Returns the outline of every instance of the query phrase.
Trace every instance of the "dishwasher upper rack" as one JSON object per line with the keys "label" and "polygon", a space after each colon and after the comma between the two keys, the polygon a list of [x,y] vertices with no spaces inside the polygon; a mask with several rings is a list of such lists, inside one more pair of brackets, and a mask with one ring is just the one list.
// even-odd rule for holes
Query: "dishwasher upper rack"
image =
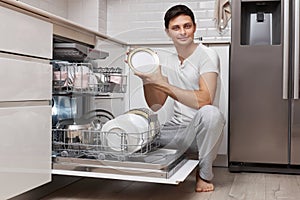
{"label": "dishwasher upper rack", "polygon": [[[143,156],[155,149],[159,146],[158,140],[159,136],[159,127],[152,127],[147,131],[142,133],[108,132],[97,130],[78,130],[74,131],[67,129],[52,129],[52,147],[53,155],[58,156],[64,157],[85,158],[90,158],[100,160],[115,160],[124,161],[128,157],[138,157]],[[109,141],[113,138],[118,138],[114,141]]]}
{"label": "dishwasher upper rack", "polygon": [[95,95],[101,95],[105,93],[126,93],[127,87],[127,76],[122,73],[122,69],[118,67],[110,67],[105,70],[99,71],[99,68],[93,68],[93,65],[90,63],[80,63],[58,62],[53,62],[53,92],[58,94],[65,93],[85,93]]}

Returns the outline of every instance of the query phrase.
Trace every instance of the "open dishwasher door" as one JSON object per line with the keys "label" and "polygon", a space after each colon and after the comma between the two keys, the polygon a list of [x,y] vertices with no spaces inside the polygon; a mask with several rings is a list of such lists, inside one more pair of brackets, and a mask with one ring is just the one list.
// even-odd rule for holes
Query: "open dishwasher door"
{"label": "open dishwasher door", "polygon": [[82,158],[58,157],[53,157],[53,165],[52,174],[88,177],[112,179],[135,181],[159,183],[172,184],[178,184],[184,181],[187,177],[197,165],[199,161],[193,160],[189,160],[181,156],[177,155],[175,150],[169,149],[161,149],[156,151],[151,152],[144,156],[128,158],[125,160],[115,160],[103,159],[105,160]]}

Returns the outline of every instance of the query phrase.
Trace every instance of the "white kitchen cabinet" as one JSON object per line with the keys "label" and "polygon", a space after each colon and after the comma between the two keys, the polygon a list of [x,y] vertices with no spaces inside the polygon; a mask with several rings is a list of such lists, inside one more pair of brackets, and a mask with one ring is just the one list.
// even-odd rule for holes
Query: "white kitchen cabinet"
{"label": "white kitchen cabinet", "polygon": [[4,54],[0,54],[0,64],[1,68],[0,79],[0,85],[6,87],[0,87],[0,91],[1,95],[0,97],[0,101],[13,101],[36,100],[47,100],[51,99],[52,72],[52,67],[49,63],[49,61],[44,61],[40,62],[36,59],[25,59],[21,56],[8,56]]}
{"label": "white kitchen cabinet", "polygon": [[4,7],[0,7],[0,18],[2,23],[0,23],[0,30],[1,34],[0,41],[0,51],[2,51],[44,58],[52,58],[52,41],[52,34],[48,33],[52,33],[53,25],[47,22],[33,17]]}
{"label": "white kitchen cabinet", "polygon": [[51,107],[50,103],[52,96],[52,68],[49,61],[52,57],[52,47],[53,25],[46,21],[0,6],[0,16],[2,23],[0,23],[0,71],[0,131],[1,135],[0,150],[0,199],[7,199],[51,181]]}
{"label": "white kitchen cabinet", "polygon": [[0,195],[0,199],[7,199],[48,182],[51,178],[51,140],[50,136],[51,124],[51,108],[49,105],[39,106],[16,106],[6,107],[0,107],[0,130],[1,134],[0,157],[0,186],[1,190]]}
{"label": "white kitchen cabinet", "polygon": [[[229,51],[230,45],[225,43],[226,44],[220,43],[213,43],[206,45],[209,47],[213,49],[218,53],[220,60],[220,77],[218,85],[218,90],[215,98],[215,105],[217,105],[224,116],[226,120],[226,122],[225,126],[223,130],[223,139],[221,143],[221,145],[218,152],[219,155],[227,155],[228,135],[228,101],[229,89],[228,85],[229,79]],[[224,165],[227,164],[228,163],[224,163]]]}

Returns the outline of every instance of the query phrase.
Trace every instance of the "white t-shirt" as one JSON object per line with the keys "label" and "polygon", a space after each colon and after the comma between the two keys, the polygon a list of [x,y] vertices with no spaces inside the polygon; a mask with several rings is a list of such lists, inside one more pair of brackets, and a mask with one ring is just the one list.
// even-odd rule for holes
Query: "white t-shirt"
{"label": "white t-shirt", "polygon": [[[195,50],[189,57],[185,59],[181,65],[176,53],[172,54],[166,59],[166,63],[162,64],[162,71],[163,75],[167,77],[170,84],[183,89],[192,90],[199,90],[199,79],[202,74],[209,72],[215,72],[219,75],[219,57],[215,51],[203,45],[204,44],[199,44]],[[174,101],[174,115],[169,122],[176,124],[183,124],[187,125],[193,118],[197,110],[184,105],[177,101]]]}

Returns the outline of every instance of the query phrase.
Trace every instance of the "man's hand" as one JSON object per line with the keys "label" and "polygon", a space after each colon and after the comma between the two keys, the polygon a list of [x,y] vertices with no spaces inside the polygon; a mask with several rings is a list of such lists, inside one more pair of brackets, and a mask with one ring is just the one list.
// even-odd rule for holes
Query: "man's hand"
{"label": "man's hand", "polygon": [[167,79],[162,75],[161,70],[161,66],[159,66],[154,72],[145,74],[146,73],[137,72],[133,73],[137,76],[141,78],[144,84],[144,85],[149,84],[161,85],[161,84],[165,83]]}

